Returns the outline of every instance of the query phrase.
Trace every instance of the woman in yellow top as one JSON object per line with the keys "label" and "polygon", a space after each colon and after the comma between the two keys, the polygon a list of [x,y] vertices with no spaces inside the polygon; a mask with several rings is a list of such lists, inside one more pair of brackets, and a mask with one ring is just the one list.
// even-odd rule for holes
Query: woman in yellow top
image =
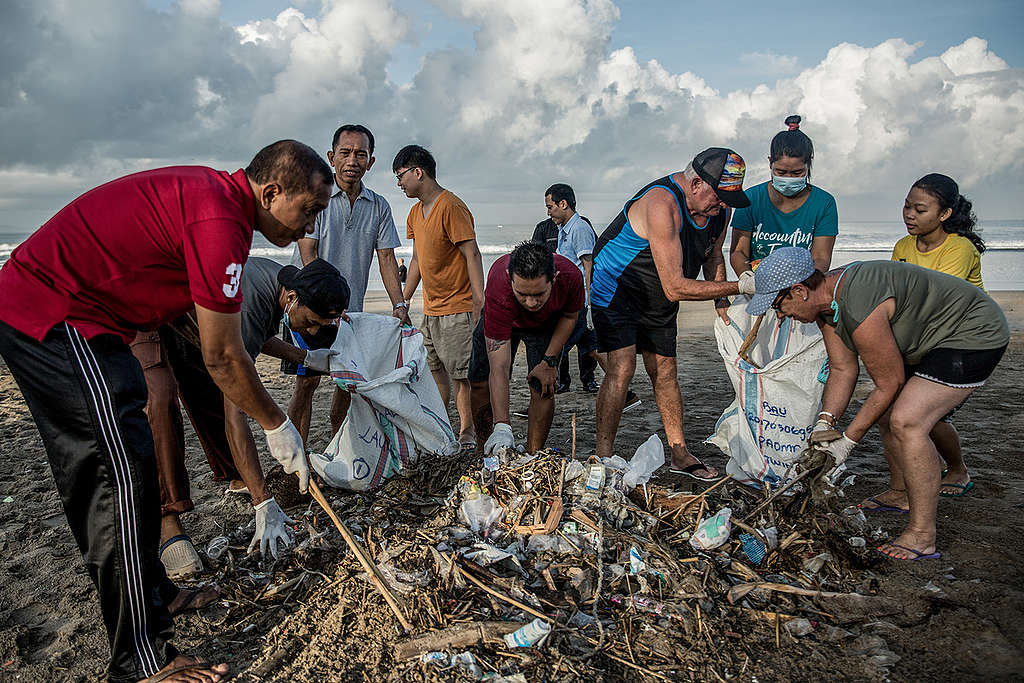
{"label": "woman in yellow top", "polygon": [[[957,182],[945,175],[931,173],[914,183],[904,203],[903,218],[909,234],[898,241],[893,250],[892,260],[910,263],[962,278],[984,290],[981,273],[980,256],[985,250],[984,240],[975,232],[976,218],[972,211],[972,202],[960,194]],[[951,419],[955,409],[935,425],[929,435],[946,465],[940,488],[940,495],[946,497],[961,497],[974,487],[963,460],[959,437]],[[907,511],[907,492],[889,488],[885,493],[867,499],[860,505],[864,509]],[[887,430],[883,428],[883,440],[889,437]]]}

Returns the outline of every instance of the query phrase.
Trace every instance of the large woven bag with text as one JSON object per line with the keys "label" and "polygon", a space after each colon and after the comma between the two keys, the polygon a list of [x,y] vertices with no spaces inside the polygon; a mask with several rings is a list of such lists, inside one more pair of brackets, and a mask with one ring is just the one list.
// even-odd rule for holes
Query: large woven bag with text
{"label": "large woven bag with text", "polygon": [[779,322],[772,310],[767,313],[758,331],[756,339],[746,354],[749,361],[740,357],[739,350],[757,319],[744,311],[750,298],[739,295],[727,312],[731,321],[728,326],[718,317],[715,322],[715,336],[735,393],[735,398],[716,423],[715,433],[706,441],[719,447],[729,458],[726,471],[738,481],[751,484],[763,482],[775,486],[796,475],[792,465],[803,451],[819,410],[823,387],[821,378],[826,354],[820,331],[814,323],[803,323],[787,318]]}
{"label": "large woven bag with text", "polygon": [[344,422],[323,454],[310,454],[313,469],[331,486],[353,490],[368,490],[415,462],[420,455],[431,453],[449,455],[457,451],[457,443],[434,379],[428,367],[423,337],[418,329],[403,324],[395,317],[366,313],[350,313],[351,324],[340,320],[338,333],[332,348],[340,353],[331,360],[331,377],[340,388],[352,391],[351,405]]}

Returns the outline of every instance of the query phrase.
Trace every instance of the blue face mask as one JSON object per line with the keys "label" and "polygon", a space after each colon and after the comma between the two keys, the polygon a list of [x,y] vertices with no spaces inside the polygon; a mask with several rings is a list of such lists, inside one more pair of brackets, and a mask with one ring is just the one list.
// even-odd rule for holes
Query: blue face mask
{"label": "blue face mask", "polygon": [[772,175],[772,183],[775,189],[781,194],[787,197],[792,197],[804,190],[807,185],[807,176],[795,177],[782,177]]}
{"label": "blue face mask", "polygon": [[293,302],[292,304],[288,304],[284,309],[282,317],[282,322],[286,328],[290,329],[290,321],[288,312],[290,307],[295,303]]}

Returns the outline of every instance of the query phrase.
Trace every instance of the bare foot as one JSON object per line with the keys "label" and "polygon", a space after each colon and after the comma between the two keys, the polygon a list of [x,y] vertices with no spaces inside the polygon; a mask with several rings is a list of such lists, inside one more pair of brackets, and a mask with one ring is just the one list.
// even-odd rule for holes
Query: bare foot
{"label": "bare foot", "polygon": [[970,475],[966,471],[960,472],[947,472],[940,482],[940,495],[947,497],[961,497],[966,491],[967,487],[971,480]]}
{"label": "bare foot", "polygon": [[905,511],[909,510],[909,501],[905,491],[898,491],[890,488],[881,493],[864,500],[857,506],[865,511],[878,510],[885,508],[894,508]]}
{"label": "bare foot", "polygon": [[935,540],[934,534],[929,535],[905,530],[900,536],[878,547],[878,551],[894,559],[901,560],[934,559],[926,557],[936,553]]}
{"label": "bare foot", "polygon": [[696,464],[701,466],[689,471],[689,474],[695,478],[702,479],[716,478],[719,474],[716,468],[704,464],[694,456],[685,447],[677,450],[673,448],[670,467],[675,470],[683,470]]}
{"label": "bare foot", "polygon": [[181,588],[178,594],[167,607],[172,617],[187,610],[198,610],[217,600],[220,596],[219,587],[215,584],[207,584],[196,588],[189,587]]}
{"label": "bare foot", "polygon": [[228,673],[228,668],[226,664],[207,664],[196,658],[184,655],[179,655],[156,674],[150,678],[143,679],[142,683],[155,683],[159,682],[174,683],[215,683],[221,680],[222,676]]}

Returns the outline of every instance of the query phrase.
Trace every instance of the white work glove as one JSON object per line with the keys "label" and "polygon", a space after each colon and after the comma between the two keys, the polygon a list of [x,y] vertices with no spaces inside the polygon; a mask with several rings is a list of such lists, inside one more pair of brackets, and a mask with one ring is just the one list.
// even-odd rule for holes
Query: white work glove
{"label": "white work glove", "polygon": [[506,423],[495,423],[491,436],[485,441],[484,450],[485,455],[495,455],[498,448],[514,449],[515,445],[515,441],[511,426]]}
{"label": "white work glove", "polygon": [[836,466],[842,465],[858,442],[852,440],[847,437],[844,432],[840,437],[832,441],[822,443],[818,442],[821,449],[829,452],[832,456]]}
{"label": "white work glove", "polygon": [[302,364],[309,369],[320,372],[330,372],[330,361],[332,357],[339,355],[338,351],[327,348],[325,349],[308,350]]}
{"label": "white work glove", "polygon": [[272,497],[255,506],[256,530],[246,552],[252,553],[258,544],[261,555],[266,556],[268,546],[275,560],[279,557],[277,546],[279,539],[287,547],[291,546],[292,540],[287,530],[289,524],[294,524],[293,520],[286,515],[273,497]]}
{"label": "white work glove", "polygon": [[266,439],[270,453],[283,467],[286,473],[298,475],[299,480],[299,489],[302,494],[307,493],[309,480],[309,471],[301,436],[288,417],[285,422],[274,430],[265,430]]}
{"label": "white work glove", "polygon": [[752,295],[756,293],[755,286],[755,280],[754,271],[748,270],[739,275],[738,283],[739,293],[744,294]]}

